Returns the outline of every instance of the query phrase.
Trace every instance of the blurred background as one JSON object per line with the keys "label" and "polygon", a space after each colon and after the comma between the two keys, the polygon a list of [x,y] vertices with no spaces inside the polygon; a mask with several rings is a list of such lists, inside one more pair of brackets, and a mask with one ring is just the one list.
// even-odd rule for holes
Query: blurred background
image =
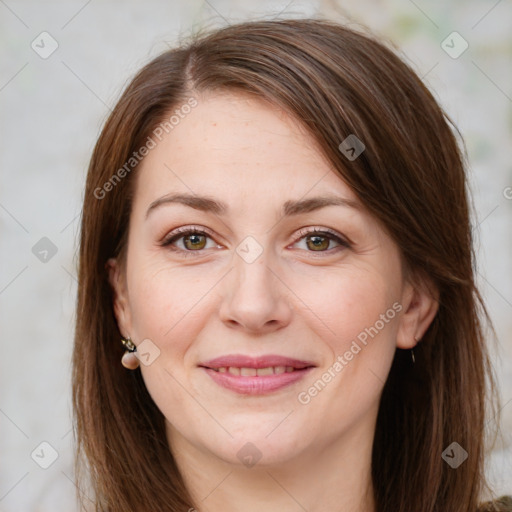
{"label": "blurred background", "polygon": [[83,187],[88,161],[102,125],[127,81],[143,64],[198,28],[223,26],[233,22],[259,18],[320,16],[357,26],[361,23],[397,46],[401,55],[413,66],[460,129],[466,141],[470,176],[475,202],[475,228],[478,257],[478,280],[496,328],[497,340],[489,337],[501,394],[502,433],[491,455],[488,473],[496,493],[512,493],[512,2],[505,0],[457,0],[453,1],[400,0],[248,1],[234,0],[128,1],[86,0],[50,1],[0,0],[0,333],[0,512],[77,511],[73,471],[73,439],[70,403],[70,368],[76,287],[76,253]]}

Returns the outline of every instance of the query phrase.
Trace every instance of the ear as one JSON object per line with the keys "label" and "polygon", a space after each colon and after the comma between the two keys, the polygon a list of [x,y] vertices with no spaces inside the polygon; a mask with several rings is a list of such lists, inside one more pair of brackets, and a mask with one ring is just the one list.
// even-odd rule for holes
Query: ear
{"label": "ear", "polygon": [[108,272],[109,280],[113,293],[113,307],[119,330],[122,336],[129,337],[132,331],[131,314],[126,285],[126,280],[124,276],[119,262],[114,258],[110,258],[105,265]]}
{"label": "ear", "polygon": [[403,312],[401,316],[397,334],[397,347],[403,349],[411,349],[421,340],[437,313],[439,305],[439,293],[436,287],[428,280],[422,280],[417,283],[406,281],[403,289],[402,300]]}

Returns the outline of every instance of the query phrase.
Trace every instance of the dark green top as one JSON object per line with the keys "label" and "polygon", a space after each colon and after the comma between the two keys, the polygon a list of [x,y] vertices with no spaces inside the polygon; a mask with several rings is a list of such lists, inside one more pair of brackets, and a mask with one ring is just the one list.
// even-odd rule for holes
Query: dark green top
{"label": "dark green top", "polygon": [[494,501],[486,503],[479,507],[478,512],[512,512],[512,496],[503,496],[498,499]]}

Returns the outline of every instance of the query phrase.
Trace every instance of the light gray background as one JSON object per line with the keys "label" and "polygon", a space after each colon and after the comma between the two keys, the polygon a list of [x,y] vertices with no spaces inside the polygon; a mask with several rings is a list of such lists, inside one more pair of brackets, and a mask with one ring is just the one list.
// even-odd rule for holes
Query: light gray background
{"label": "light gray background", "polygon": [[[498,493],[512,492],[512,187],[511,111],[512,101],[512,1],[349,0],[345,1],[260,1],[214,0],[123,2],[92,0],[49,2],[0,0],[0,319],[1,325],[0,380],[0,512],[75,510],[72,464],[73,442],[70,417],[70,367],[76,286],[76,245],[85,172],[95,140],[108,113],[129,78],[141,65],[179,40],[179,34],[188,34],[192,27],[215,26],[256,17],[291,17],[322,14],[336,20],[363,23],[396,43],[460,128],[467,144],[479,236],[479,281],[497,330],[498,342],[493,352],[502,395],[503,435],[494,452],[488,472]],[[456,30],[470,46],[458,59],[448,55],[440,44]],[[41,47],[42,31],[46,31],[59,43],[56,51],[44,60],[31,47],[32,40]],[[58,252],[44,263],[31,250],[44,236],[51,240]],[[39,466],[50,463],[53,449],[59,458],[46,470]],[[456,51],[463,42],[454,41]]]}

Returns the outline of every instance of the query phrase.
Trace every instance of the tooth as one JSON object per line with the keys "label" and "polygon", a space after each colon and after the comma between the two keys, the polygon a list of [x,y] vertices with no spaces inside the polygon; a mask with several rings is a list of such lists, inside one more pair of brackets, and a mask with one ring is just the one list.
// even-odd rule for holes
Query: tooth
{"label": "tooth", "polygon": [[240,375],[240,368],[236,367],[228,367],[228,368],[227,372],[233,375]]}
{"label": "tooth", "polygon": [[265,368],[261,368],[257,369],[257,375],[259,376],[268,375],[272,375],[274,372],[272,367],[267,367]]}
{"label": "tooth", "polygon": [[275,367],[274,368],[274,373],[276,374],[280,374],[285,373],[286,369],[286,367],[282,366],[277,366]]}
{"label": "tooth", "polygon": [[219,373],[226,373],[227,371],[227,367],[219,367],[218,370]]}
{"label": "tooth", "polygon": [[240,368],[240,375],[243,376],[255,376],[257,375],[257,371],[256,368]]}
{"label": "tooth", "polygon": [[288,373],[294,371],[294,367],[292,367],[288,366],[287,368],[286,366],[286,372]]}

